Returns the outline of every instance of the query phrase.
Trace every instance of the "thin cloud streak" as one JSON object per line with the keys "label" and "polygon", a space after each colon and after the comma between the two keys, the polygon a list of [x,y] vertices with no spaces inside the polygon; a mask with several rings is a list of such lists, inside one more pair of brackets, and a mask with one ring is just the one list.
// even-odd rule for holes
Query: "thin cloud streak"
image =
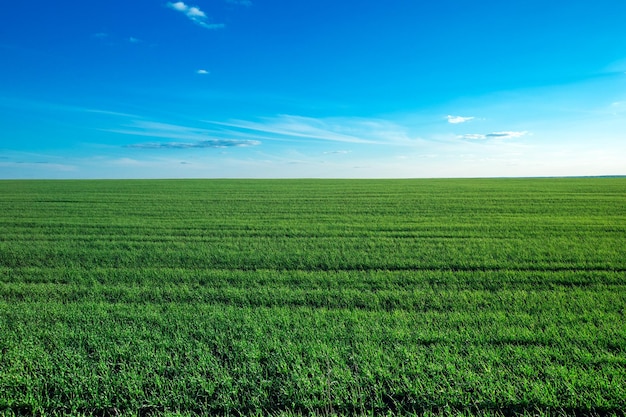
{"label": "thin cloud streak", "polygon": [[75,171],[76,167],[72,165],[56,163],[45,161],[33,161],[35,162],[27,161],[0,161],[0,168],[25,169],[42,169],[54,171],[68,172],[69,171]]}
{"label": "thin cloud streak", "polygon": [[[191,147],[203,147],[201,146],[186,146],[198,143],[218,143],[213,141],[223,141],[224,144],[234,141],[248,144],[260,142],[256,141],[232,139],[216,138],[218,135],[223,136],[225,132],[218,132],[211,130],[179,125],[141,120],[135,120],[124,128],[118,129],[107,129],[106,131],[126,135],[169,139],[183,141],[188,141],[191,143],[185,144],[180,143],[178,148]],[[174,147],[170,144],[162,147]],[[153,143],[150,148],[155,148]]]}
{"label": "thin cloud streak", "polygon": [[487,138],[488,137],[484,134],[466,134],[458,136],[458,138],[464,139],[475,140],[483,140]]}
{"label": "thin cloud streak", "polygon": [[390,145],[414,145],[420,142],[420,139],[412,138],[404,126],[389,121],[377,119],[345,118],[329,118],[319,119],[300,116],[283,115],[273,118],[266,118],[259,122],[237,120],[229,122],[222,122],[208,121],[207,123],[232,129],[232,133],[254,137],[261,135],[274,135],[278,138],[289,138],[293,140],[304,139],[348,143]]}
{"label": "thin cloud streak", "polygon": [[261,144],[261,141],[247,140],[234,140],[212,139],[210,140],[206,140],[193,143],[172,142],[166,143],[161,143],[157,142],[136,144],[126,146],[127,148],[142,149],[190,149],[219,148],[242,147],[256,146]]}
{"label": "thin cloud streak", "polygon": [[504,138],[502,139],[515,138],[524,136],[529,132],[523,131],[519,132],[511,131],[506,131],[504,132],[498,132],[490,133],[486,135],[489,138]]}
{"label": "thin cloud streak", "polygon": [[210,122],[215,124],[250,131],[255,133],[270,134],[293,138],[299,138],[352,143],[377,143],[372,141],[363,139],[357,136],[339,133],[322,124],[320,120],[295,116],[284,116],[274,119],[266,119],[265,123],[242,121],[236,121],[228,123],[216,122]]}
{"label": "thin cloud streak", "polygon": [[123,147],[134,149],[192,149],[215,148],[247,147],[260,145],[262,141],[247,139],[236,139],[215,137],[217,132],[209,130],[179,125],[139,120],[141,121],[135,121],[125,129],[112,129],[107,131],[126,135],[159,138],[173,139],[178,141],[162,142],[150,142],[126,145]]}
{"label": "thin cloud streak", "polygon": [[504,139],[519,138],[524,136],[529,133],[526,131],[504,131],[500,132],[494,132],[486,134],[466,134],[458,136],[458,138],[463,139],[475,140],[498,139]]}
{"label": "thin cloud streak", "polygon": [[49,111],[53,112],[82,113],[89,113],[132,118],[138,118],[141,117],[133,114],[95,108],[75,106],[43,101],[8,97],[4,97],[0,96],[0,107],[8,107],[14,109],[22,109],[30,111]]}

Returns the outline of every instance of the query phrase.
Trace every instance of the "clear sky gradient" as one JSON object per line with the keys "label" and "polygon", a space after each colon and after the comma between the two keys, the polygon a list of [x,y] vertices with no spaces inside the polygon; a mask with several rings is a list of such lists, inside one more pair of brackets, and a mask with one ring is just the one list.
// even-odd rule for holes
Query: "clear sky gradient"
{"label": "clear sky gradient", "polygon": [[0,178],[357,177],[464,177],[626,175],[626,0],[432,1],[187,0],[183,2],[158,0],[2,1],[0,15]]}

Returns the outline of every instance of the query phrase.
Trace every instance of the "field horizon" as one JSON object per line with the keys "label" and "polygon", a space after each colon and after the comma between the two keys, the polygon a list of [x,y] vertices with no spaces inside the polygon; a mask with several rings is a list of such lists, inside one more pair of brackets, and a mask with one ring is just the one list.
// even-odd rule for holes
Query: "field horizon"
{"label": "field horizon", "polygon": [[600,177],[547,177],[391,179],[168,179],[0,180],[0,415],[186,416],[205,415],[305,415],[622,416],[626,408],[626,176]]}
{"label": "field horizon", "polygon": [[518,179],[522,180],[563,179],[583,179],[626,178],[626,174],[613,174],[603,175],[550,175],[512,176],[487,176],[447,177],[438,176],[436,177],[313,177],[315,176],[307,177],[125,177],[71,178],[73,177],[61,178],[0,178],[0,181],[167,181],[171,180],[192,181],[266,181],[270,180],[283,181],[307,180],[320,181],[376,181],[380,180],[395,181],[452,180],[498,180],[507,179],[514,180]]}

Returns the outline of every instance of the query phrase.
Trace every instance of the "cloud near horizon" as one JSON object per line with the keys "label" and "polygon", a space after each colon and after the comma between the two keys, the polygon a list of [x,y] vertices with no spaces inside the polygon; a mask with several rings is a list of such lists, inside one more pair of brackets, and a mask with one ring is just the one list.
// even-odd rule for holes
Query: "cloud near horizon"
{"label": "cloud near horizon", "polygon": [[471,120],[475,119],[475,117],[468,117],[458,116],[448,115],[447,117],[448,123],[455,124],[464,123]]}
{"label": "cloud near horizon", "polygon": [[518,138],[526,135],[529,133],[526,131],[504,131],[500,132],[494,132],[486,134],[465,134],[458,137],[464,139],[476,140],[495,139],[503,139]]}
{"label": "cloud near horizon", "polygon": [[128,145],[124,147],[136,149],[189,149],[220,148],[256,146],[261,144],[261,141],[249,140],[238,140],[216,139],[212,139],[208,140],[205,140],[192,143],[176,142],[152,142]]}
{"label": "cloud near horizon", "polygon": [[498,138],[510,138],[521,137],[527,134],[529,132],[523,131],[519,132],[511,131],[506,131],[502,132],[496,132],[490,133],[486,135],[489,139],[489,137]]}
{"label": "cloud near horizon", "polygon": [[174,3],[170,2],[167,3],[167,7],[182,13],[195,23],[204,28],[209,29],[220,29],[225,27],[225,25],[220,23],[207,23],[208,18],[206,14],[197,6],[189,6],[181,1],[179,1]]}

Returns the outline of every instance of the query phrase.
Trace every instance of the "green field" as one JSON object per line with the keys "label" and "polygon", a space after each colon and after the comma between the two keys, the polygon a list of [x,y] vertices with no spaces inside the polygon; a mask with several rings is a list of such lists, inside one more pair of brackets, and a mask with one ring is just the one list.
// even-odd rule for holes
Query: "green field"
{"label": "green field", "polygon": [[0,415],[301,415],[623,415],[626,408],[626,178],[562,179],[380,180],[218,180],[0,181]]}

